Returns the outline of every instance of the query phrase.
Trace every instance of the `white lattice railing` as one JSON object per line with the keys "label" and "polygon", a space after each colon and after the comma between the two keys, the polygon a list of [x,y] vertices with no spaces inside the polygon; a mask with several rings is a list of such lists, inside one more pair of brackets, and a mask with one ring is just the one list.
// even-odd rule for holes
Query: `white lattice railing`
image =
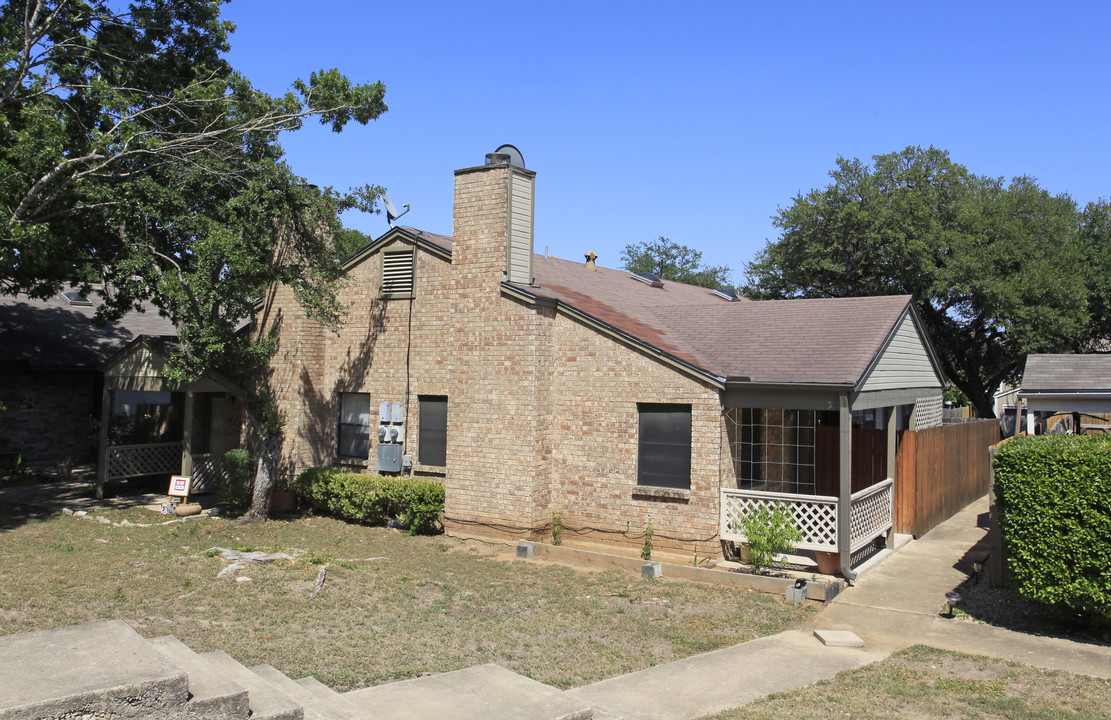
{"label": "white lattice railing", "polygon": [[193,456],[190,489],[190,493],[214,492],[224,483],[222,458],[217,455],[202,454]]}
{"label": "white lattice railing", "polygon": [[[719,531],[721,539],[743,543],[746,538],[739,525],[738,519],[761,505],[774,507],[778,502],[790,506],[795,523],[804,538],[796,546],[801,550],[837,551],[837,514],[838,498],[831,496],[804,495],[725,488],[721,489],[721,502]],[[893,518],[893,480],[888,479],[851,496],[850,511],[851,551],[855,552],[892,526]]]}
{"label": "white lattice railing", "polygon": [[856,493],[851,496],[850,513],[851,542],[850,551],[855,552],[873,541],[876,537],[885,532],[893,526],[893,480],[889,478],[883,481]]}
{"label": "white lattice railing", "polygon": [[111,446],[107,448],[107,471],[106,476],[108,480],[156,474],[175,474],[181,471],[183,443],[179,442],[167,443]]}
{"label": "white lattice railing", "polygon": [[836,551],[837,545],[837,498],[829,496],[803,495],[723,488],[721,492],[720,538],[742,543],[746,539],[738,519],[761,505],[772,507],[780,503],[790,506],[796,526],[802,531],[803,540],[797,544],[798,549]]}

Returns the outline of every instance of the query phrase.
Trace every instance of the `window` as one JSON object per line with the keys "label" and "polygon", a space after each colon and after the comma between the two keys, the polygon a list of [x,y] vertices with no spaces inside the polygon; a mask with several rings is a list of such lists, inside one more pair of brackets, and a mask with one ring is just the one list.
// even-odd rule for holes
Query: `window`
{"label": "window", "polygon": [[638,442],[638,460],[637,481],[638,485],[686,489],[690,488],[691,456],[691,405],[638,404],[639,423]]}
{"label": "window", "polygon": [[391,297],[411,297],[413,292],[414,278],[414,252],[410,250],[398,252],[383,252],[382,260],[381,295]]}
{"label": "window", "polygon": [[730,410],[727,417],[734,426],[730,431],[735,472],[741,488],[812,495],[815,491],[815,439],[819,413],[810,410],[745,408],[738,410]]}
{"label": "window", "polygon": [[447,405],[447,397],[439,396],[418,396],[419,406],[419,421],[418,462],[423,465],[442,467],[446,465]]}
{"label": "window", "polygon": [[369,457],[370,420],[369,401],[369,395],[364,393],[340,393],[340,414],[338,430],[338,439],[337,454],[342,457],[347,457],[365,459]]}

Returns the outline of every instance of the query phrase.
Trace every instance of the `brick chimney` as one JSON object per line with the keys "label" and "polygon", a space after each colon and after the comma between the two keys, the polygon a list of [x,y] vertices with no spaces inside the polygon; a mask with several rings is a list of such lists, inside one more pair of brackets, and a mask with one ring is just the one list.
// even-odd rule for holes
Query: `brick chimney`
{"label": "brick chimney", "polygon": [[535,173],[512,163],[509,154],[489,153],[485,165],[457,170],[455,176],[452,265],[457,281],[497,294],[501,281],[528,284],[532,283],[533,241],[533,193]]}

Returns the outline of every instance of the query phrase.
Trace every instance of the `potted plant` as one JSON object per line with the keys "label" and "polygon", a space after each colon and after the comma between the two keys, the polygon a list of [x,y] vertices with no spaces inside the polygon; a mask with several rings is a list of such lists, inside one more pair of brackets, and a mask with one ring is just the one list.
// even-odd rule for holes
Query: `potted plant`
{"label": "potted plant", "polygon": [[271,513],[280,514],[290,513],[296,510],[297,500],[295,493],[290,490],[287,480],[283,477],[278,479],[275,489],[272,493],[271,498]]}

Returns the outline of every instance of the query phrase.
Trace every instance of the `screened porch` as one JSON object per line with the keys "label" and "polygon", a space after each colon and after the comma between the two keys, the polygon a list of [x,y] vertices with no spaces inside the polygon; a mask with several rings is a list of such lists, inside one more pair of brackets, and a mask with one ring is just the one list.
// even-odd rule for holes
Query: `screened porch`
{"label": "screened porch", "polygon": [[885,545],[894,526],[895,462],[900,433],[916,423],[936,422],[922,411],[935,405],[940,420],[940,399],[852,410],[847,400],[839,409],[760,407],[731,407],[724,410],[725,428],[734,478],[721,488],[719,534],[723,541],[742,544],[746,541],[738,520],[762,506],[787,505],[802,537],[796,549],[816,553],[838,553],[842,574],[851,575],[852,557],[871,546]]}

